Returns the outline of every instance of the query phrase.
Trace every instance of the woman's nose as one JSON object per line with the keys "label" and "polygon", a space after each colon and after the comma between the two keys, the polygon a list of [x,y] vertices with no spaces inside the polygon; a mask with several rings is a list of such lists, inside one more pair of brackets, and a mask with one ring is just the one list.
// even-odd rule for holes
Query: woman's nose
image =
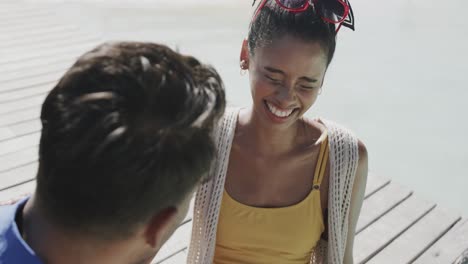
{"label": "woman's nose", "polygon": [[289,85],[284,85],[282,86],[281,86],[278,92],[278,98],[277,98],[280,102],[289,103],[295,100],[295,92],[293,86]]}

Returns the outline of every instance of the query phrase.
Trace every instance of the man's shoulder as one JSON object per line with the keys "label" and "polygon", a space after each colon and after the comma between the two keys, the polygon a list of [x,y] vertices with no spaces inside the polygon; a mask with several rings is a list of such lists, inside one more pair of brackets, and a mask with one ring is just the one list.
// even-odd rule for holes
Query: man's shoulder
{"label": "man's shoulder", "polygon": [[8,233],[11,228],[12,222],[12,218],[13,220],[16,211],[15,207],[16,208],[15,204],[11,205],[4,205],[0,206],[0,263],[5,260],[5,259],[9,254],[8,252],[10,249],[9,245],[8,247],[9,242],[9,238]]}
{"label": "man's shoulder", "polygon": [[5,231],[11,224],[13,219],[16,212],[17,205],[15,204],[11,204],[13,205],[1,205],[0,208],[0,235],[3,235]]}
{"label": "man's shoulder", "polygon": [[25,198],[12,204],[0,206],[0,264],[9,263],[36,264],[41,264],[41,262],[35,254],[32,249],[28,247],[26,243],[23,239],[17,227],[15,220],[16,215],[29,198]]}

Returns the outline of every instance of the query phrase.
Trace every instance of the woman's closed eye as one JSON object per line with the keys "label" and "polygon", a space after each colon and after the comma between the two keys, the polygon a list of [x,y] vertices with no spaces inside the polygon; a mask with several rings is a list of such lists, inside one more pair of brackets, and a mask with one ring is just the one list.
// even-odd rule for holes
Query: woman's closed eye
{"label": "woman's closed eye", "polygon": [[304,90],[312,90],[316,88],[312,86],[303,85],[300,85],[299,87]]}
{"label": "woman's closed eye", "polygon": [[265,79],[266,78],[270,81],[275,84],[280,84],[282,81],[278,79],[276,79],[268,75],[265,75]]}

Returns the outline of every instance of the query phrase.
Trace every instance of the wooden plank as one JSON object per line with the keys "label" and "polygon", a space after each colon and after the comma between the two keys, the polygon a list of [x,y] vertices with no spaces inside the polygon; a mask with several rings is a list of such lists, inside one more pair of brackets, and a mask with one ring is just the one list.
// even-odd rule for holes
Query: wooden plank
{"label": "wooden plank", "polygon": [[367,263],[374,264],[411,263],[431,245],[446,233],[452,228],[461,217],[457,214],[437,207],[423,218],[374,257]]}
{"label": "wooden plank", "polygon": [[47,48],[39,49],[32,49],[24,50],[21,52],[17,52],[13,54],[8,53],[2,54],[2,58],[0,64],[7,64],[18,61],[22,61],[27,60],[31,58],[52,56],[66,52],[74,54],[75,50],[80,50],[82,51],[75,55],[78,56],[85,50],[87,50],[91,47],[94,46],[99,42],[95,38],[86,39],[82,40],[80,39],[73,42],[65,46],[59,46]]}
{"label": "wooden plank", "polygon": [[30,134],[23,136],[19,137],[9,140],[0,142],[0,156],[16,152],[31,147],[37,146],[39,142],[40,137],[40,133],[32,133],[34,134]]}
{"label": "wooden plank", "polygon": [[[34,32],[39,31],[45,28],[57,26],[61,26],[63,27],[64,26],[56,21],[50,20],[50,18],[41,21],[37,21],[37,23],[12,23],[8,26],[0,27],[0,34],[8,36],[11,33],[15,34],[18,32],[22,32],[26,34],[30,32]],[[52,15],[53,18],[56,15]]]}
{"label": "wooden plank", "polygon": [[74,26],[66,25],[64,26],[58,25],[52,27],[46,28],[33,32],[28,32],[27,35],[20,32],[13,33],[9,33],[8,36],[0,36],[0,40],[10,44],[17,43],[19,44],[24,43],[34,43],[29,40],[35,38],[54,36],[53,35],[57,36],[68,33],[76,32],[76,33],[80,32],[79,28]]}
{"label": "wooden plank", "polygon": [[[1,45],[9,46],[13,45],[17,45],[24,46],[33,44],[36,41],[49,41],[54,38],[57,39],[64,38],[61,36],[68,35],[74,35],[81,36],[86,33],[83,33],[79,28],[72,26],[53,26],[46,28],[42,29],[35,32],[28,32],[28,34],[13,33],[9,33],[8,36],[0,36],[0,41],[5,43]],[[89,36],[89,32],[87,35]]]}
{"label": "wooden plank", "polygon": [[42,7],[43,8],[39,8],[36,6],[30,6],[30,4],[26,5],[2,5],[0,8],[0,15],[1,21],[18,20],[19,20],[30,17],[36,15],[43,15],[47,16],[52,15],[50,11]]}
{"label": "wooden plank", "polygon": [[8,52],[12,57],[16,53],[23,52],[38,51],[73,45],[77,43],[84,43],[98,40],[97,39],[96,36],[88,34],[82,35],[74,34],[74,36],[66,38],[56,40],[52,42],[43,42],[36,44],[32,45],[29,43],[25,43],[25,45],[15,45],[8,47],[7,46]]}
{"label": "wooden plank", "polygon": [[188,247],[191,235],[192,226],[192,222],[189,221],[179,227],[169,239],[162,247],[161,249],[152,261],[157,263],[164,260],[185,249]]}
{"label": "wooden plank", "polygon": [[34,119],[36,120],[27,121],[19,123],[13,125],[8,127],[14,134],[15,136],[19,136],[26,135],[31,133],[40,132],[42,128],[42,125],[40,120],[38,119]]}
{"label": "wooden plank", "polygon": [[29,5],[15,6],[2,6],[4,5],[0,6],[0,20],[1,22],[16,21],[20,21],[27,18],[36,16],[40,17],[45,16],[50,16],[51,14],[50,10],[44,9],[43,8],[39,9],[34,7],[30,7]]}
{"label": "wooden plank", "polygon": [[18,111],[26,110],[30,108],[40,109],[41,106],[46,96],[46,94],[42,94],[40,95],[34,96],[20,99],[10,102],[5,102],[1,104],[0,105],[0,116],[7,114],[13,114]]}
{"label": "wooden plank", "polygon": [[152,262],[152,263],[157,264],[177,264],[186,263],[187,259],[187,249],[185,249],[166,259],[161,261],[156,262]]}
{"label": "wooden plank", "polygon": [[18,90],[25,89],[31,87],[36,87],[42,85],[54,84],[60,79],[64,72],[62,68],[61,70],[55,71],[47,74],[43,74],[36,76],[31,77],[27,77],[1,83],[0,88],[0,97],[2,97],[4,93],[11,92]]}
{"label": "wooden plank", "polygon": [[[6,19],[0,19],[0,33],[4,34],[10,32],[14,32],[23,31],[21,32],[40,30],[43,28],[58,26],[64,26],[64,24],[60,22],[60,17],[55,14],[51,13],[49,14],[44,13],[40,14],[32,14],[28,17],[13,17]],[[67,24],[70,25],[70,23]]]}
{"label": "wooden plank", "polygon": [[[21,14],[8,15],[8,13],[6,14],[1,14],[2,12],[0,14],[0,27],[9,27],[9,26],[21,23],[21,21],[27,21],[27,23],[33,23],[38,20],[43,20],[49,18],[49,20],[51,16],[55,16],[55,14],[51,14],[50,12],[40,12],[36,10],[37,11],[27,13],[22,10],[18,12]],[[10,11],[10,13],[13,12],[17,12],[15,11]]]}
{"label": "wooden plank", "polygon": [[90,41],[88,42],[79,42],[69,46],[65,47],[59,47],[52,49],[47,49],[39,51],[33,53],[27,52],[20,54],[18,54],[14,57],[6,59],[1,57],[0,63],[0,67],[3,67],[3,65],[18,62],[22,62],[33,59],[42,58],[40,59],[48,58],[51,56],[57,56],[65,54],[69,54],[67,55],[77,57],[81,55],[86,51],[90,50],[90,49],[95,47],[99,42],[97,41]]}
{"label": "wooden plank", "polygon": [[31,180],[33,181],[26,182],[18,185],[14,187],[3,190],[0,190],[0,201],[4,201],[20,197],[21,196],[26,194],[30,194],[34,191],[36,184],[36,180]]}
{"label": "wooden plank", "polygon": [[356,230],[357,235],[373,223],[397,206],[402,202],[408,198],[412,193],[409,189],[398,184],[394,183],[390,183],[368,198],[364,200],[363,206],[359,218]]}
{"label": "wooden plank", "polygon": [[57,81],[57,80],[44,84],[34,85],[27,88],[6,92],[0,92],[0,103],[3,103],[10,102],[18,100],[29,97],[33,97],[39,95],[44,94],[50,91],[55,85]]}
{"label": "wooden plank", "polygon": [[40,76],[46,75],[58,72],[64,73],[71,65],[70,60],[65,62],[52,64],[47,63],[47,62],[39,67],[35,67],[31,69],[27,70],[22,69],[21,71],[13,71],[1,74],[0,79],[0,87],[2,87],[4,83],[6,84],[21,80],[36,78]]}
{"label": "wooden plank", "polygon": [[[0,173],[0,190],[8,188],[12,186],[18,185],[19,183],[33,180],[36,177],[38,168],[38,164],[39,163],[36,162],[29,164],[10,171],[2,173]],[[8,197],[11,198],[13,197]]]}
{"label": "wooden plank", "polygon": [[28,33],[26,36],[24,31],[10,32],[7,34],[0,35],[0,40],[10,40],[13,38],[16,40],[22,39],[25,40],[27,39],[27,36],[36,36],[50,34],[60,34],[61,32],[74,31],[78,29],[76,26],[70,25],[63,25],[57,24],[44,28],[38,29],[34,31],[26,32]]}
{"label": "wooden plank", "polygon": [[468,219],[464,219],[459,221],[456,225],[433,245],[422,255],[413,263],[415,264],[440,264],[453,263],[468,247]]}
{"label": "wooden plank", "polygon": [[[77,53],[77,54],[70,56],[70,54],[57,54],[53,56],[39,57],[35,58],[31,58],[28,60],[21,60],[7,64],[0,65],[0,72],[2,75],[5,74],[18,72],[24,74],[24,72],[30,70],[45,66],[46,65],[50,65],[64,62],[68,61],[71,66],[81,53]],[[0,61],[1,64],[1,58]]]}
{"label": "wooden plank", "polygon": [[20,167],[37,161],[38,157],[38,147],[36,146],[34,147],[22,150],[6,155],[4,155],[0,156],[0,173],[2,173],[7,172]]}
{"label": "wooden plank", "polygon": [[13,26],[24,24],[36,24],[48,22],[55,22],[56,25],[57,23],[57,15],[51,12],[39,12],[35,11],[37,12],[32,13],[27,16],[22,15],[18,17],[11,17],[7,19],[4,18],[0,19],[0,28],[7,28]]}
{"label": "wooden plank", "polygon": [[354,252],[354,256],[356,263],[365,263],[408,229],[434,208],[435,204],[424,200],[419,199],[412,195],[411,197],[371,225],[358,234],[355,239]]}
{"label": "wooden plank", "polygon": [[12,138],[16,136],[14,132],[11,129],[3,127],[0,127],[0,141],[7,139]]}
{"label": "wooden plank", "polygon": [[[2,18],[0,21],[0,28],[3,30],[8,29],[6,28],[16,27],[22,23],[32,24],[37,23],[44,23],[47,21],[51,21],[51,19],[52,15],[43,13],[44,14],[32,14],[28,17],[13,17],[6,19]],[[54,24],[57,24],[56,20]]]}
{"label": "wooden plank", "polygon": [[390,183],[390,179],[388,179],[384,177],[378,176],[375,174],[370,172],[368,176],[368,178],[365,193],[365,198],[367,198],[369,197],[376,192]]}
{"label": "wooden plank", "polygon": [[46,34],[36,35],[31,36],[28,33],[29,38],[10,39],[0,42],[0,47],[5,48],[14,46],[17,47],[25,47],[23,48],[29,47],[37,43],[45,44],[65,40],[63,39],[68,39],[76,37],[81,38],[86,36],[90,37],[90,33],[81,30],[77,28],[78,29],[67,31],[61,32],[58,34],[54,33],[54,32]]}
{"label": "wooden plank", "polygon": [[22,122],[35,120],[39,118],[41,109],[39,105],[35,107],[29,108],[26,109],[13,112],[4,114],[0,114],[0,127],[4,127],[9,125],[18,124]]}

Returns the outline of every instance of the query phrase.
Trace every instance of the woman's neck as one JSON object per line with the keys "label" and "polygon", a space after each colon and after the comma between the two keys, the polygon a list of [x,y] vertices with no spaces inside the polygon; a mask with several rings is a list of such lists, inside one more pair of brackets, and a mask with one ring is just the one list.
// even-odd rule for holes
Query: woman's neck
{"label": "woman's neck", "polygon": [[243,137],[247,143],[253,147],[258,154],[267,157],[275,157],[287,154],[296,149],[302,138],[304,133],[304,124],[302,120],[298,120],[290,126],[280,127],[269,126],[257,118],[252,107],[240,110],[238,123],[242,128],[239,132],[239,137]]}

